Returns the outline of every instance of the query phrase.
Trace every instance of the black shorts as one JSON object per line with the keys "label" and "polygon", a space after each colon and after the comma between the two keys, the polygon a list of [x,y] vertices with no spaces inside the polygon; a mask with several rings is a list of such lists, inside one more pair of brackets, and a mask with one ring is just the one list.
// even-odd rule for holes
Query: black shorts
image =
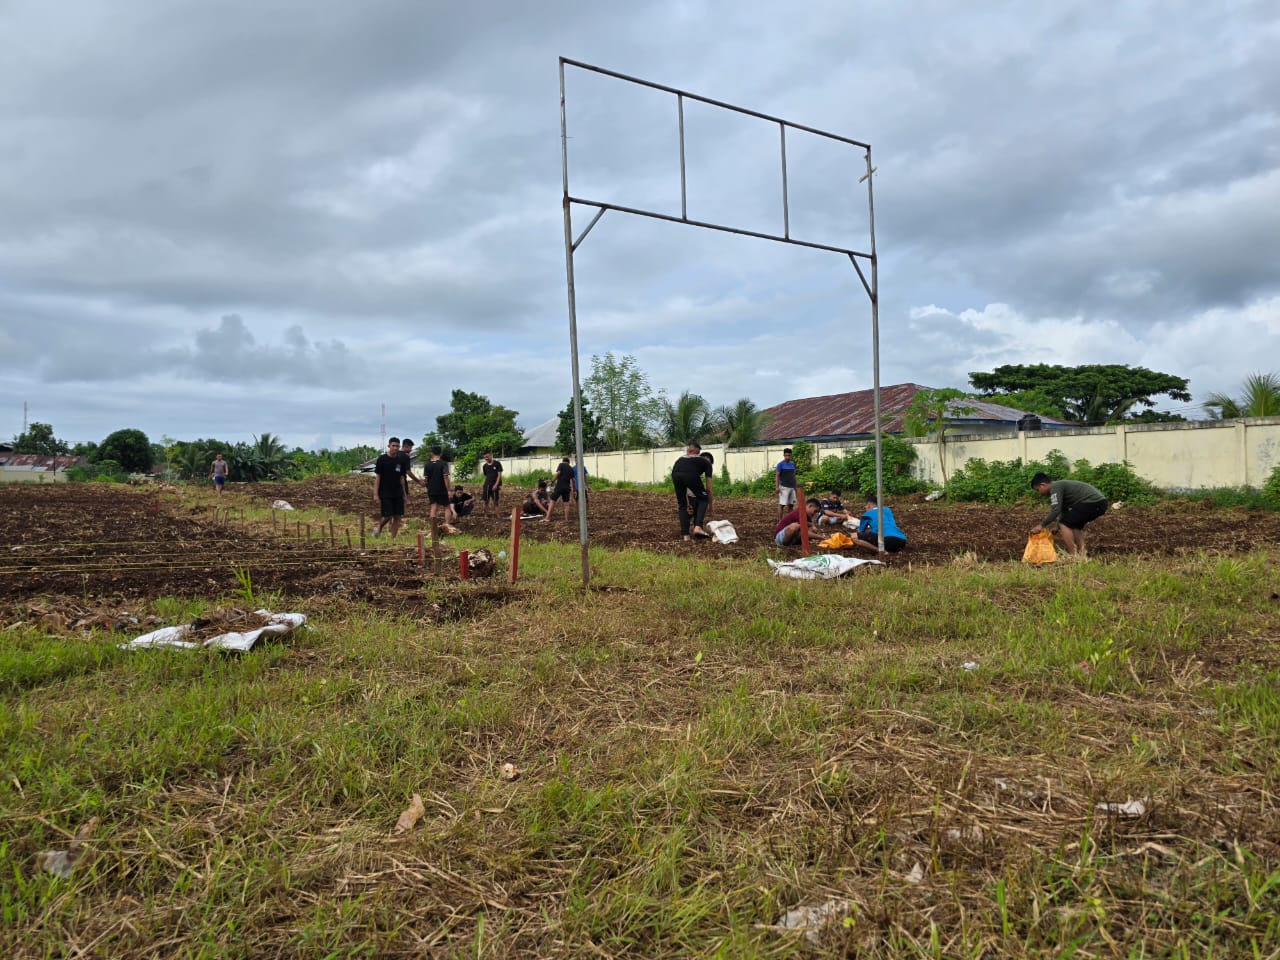
{"label": "black shorts", "polygon": [[402,493],[388,497],[380,496],[381,512],[381,516],[385,518],[393,518],[403,516],[405,511],[405,500]]}
{"label": "black shorts", "polygon": [[[886,536],[884,539],[884,548],[887,553],[896,553],[904,549],[906,542],[904,538],[893,536]],[[865,533],[859,535],[858,539],[864,542],[878,547],[878,540],[875,534]]]}
{"label": "black shorts", "polygon": [[450,506],[450,496],[447,494],[428,494],[429,501],[432,505],[445,506]]}
{"label": "black shorts", "polygon": [[499,502],[500,486],[493,486],[487,483],[482,487],[482,499],[485,504],[492,503],[496,504]]}
{"label": "black shorts", "polygon": [[558,500],[562,500],[567,503],[570,501],[572,492],[570,487],[566,486],[564,487],[556,487],[551,494],[551,502],[554,503]]}
{"label": "black shorts", "polygon": [[1070,510],[1063,513],[1059,519],[1060,524],[1074,530],[1081,530],[1090,522],[1102,516],[1107,510],[1109,505],[1108,501],[1104,500],[1099,502],[1086,503],[1077,505]]}

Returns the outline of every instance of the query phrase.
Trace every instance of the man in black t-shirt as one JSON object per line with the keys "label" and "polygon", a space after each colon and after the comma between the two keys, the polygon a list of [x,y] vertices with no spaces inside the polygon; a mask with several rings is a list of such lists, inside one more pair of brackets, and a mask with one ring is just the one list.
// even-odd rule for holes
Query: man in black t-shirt
{"label": "man in black t-shirt", "polygon": [[449,464],[442,459],[442,448],[438,445],[431,447],[431,458],[423,470],[425,484],[430,505],[430,517],[433,521],[438,517],[447,518],[450,505],[450,492],[449,485],[450,473]]}
{"label": "man in black t-shirt", "polygon": [[391,436],[388,441],[387,452],[377,458],[374,469],[374,499],[380,508],[380,518],[372,533],[375,538],[389,525],[392,540],[397,535],[404,514],[405,500],[405,485],[399,439]]}
{"label": "man in black t-shirt", "polygon": [[[703,526],[710,501],[713,474],[713,464],[701,454],[701,446],[696,442],[689,442],[684,456],[679,457],[673,466],[671,475],[675,489],[682,537],[687,542],[692,536],[705,540],[708,536]],[[704,488],[703,476],[707,479]],[[690,513],[692,499],[692,518]]]}
{"label": "man in black t-shirt", "polygon": [[499,499],[502,482],[503,465],[494,458],[491,451],[486,451],[483,455],[482,469],[484,480],[482,490],[482,503],[486,505],[492,504],[492,512],[495,516],[499,515]]}
{"label": "man in black t-shirt", "polygon": [[412,453],[415,441],[406,437],[401,441],[400,456],[403,472],[403,484],[406,501],[406,507],[409,491],[409,485],[411,481],[420,485],[424,485],[421,479],[412,473]]}
{"label": "man in black t-shirt", "polygon": [[570,516],[569,511],[575,483],[573,468],[570,464],[569,458],[565,456],[557,466],[553,479],[551,498],[552,508],[557,500],[563,500],[564,506],[563,511],[565,520],[568,521]]}

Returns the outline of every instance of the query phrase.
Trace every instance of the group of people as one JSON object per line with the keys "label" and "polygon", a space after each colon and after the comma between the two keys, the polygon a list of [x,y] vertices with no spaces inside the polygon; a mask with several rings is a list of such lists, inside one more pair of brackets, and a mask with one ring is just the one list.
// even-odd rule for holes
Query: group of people
{"label": "group of people", "polygon": [[[375,460],[373,497],[380,510],[379,520],[372,533],[376,538],[387,528],[393,540],[402,525],[411,482],[425,489],[429,503],[429,520],[453,522],[472,513],[475,507],[474,498],[462,485],[451,486],[451,469],[439,445],[432,446],[429,460],[423,467],[420,476],[413,471],[413,439],[390,437],[387,444],[387,451]],[[483,482],[481,500],[496,515],[499,511],[503,466],[493,456],[492,452],[485,451],[482,464]]]}
{"label": "group of people", "polygon": [[[578,468],[571,464],[570,459],[566,455],[557,466],[551,479],[539,479],[536,486],[529,494],[522,505],[521,513],[524,518],[539,519],[543,522],[551,522],[555,503],[563,503],[563,518],[568,522],[570,515],[570,503],[577,502],[579,495],[579,481]],[[582,466],[581,494],[585,503],[589,496],[586,467]]]}

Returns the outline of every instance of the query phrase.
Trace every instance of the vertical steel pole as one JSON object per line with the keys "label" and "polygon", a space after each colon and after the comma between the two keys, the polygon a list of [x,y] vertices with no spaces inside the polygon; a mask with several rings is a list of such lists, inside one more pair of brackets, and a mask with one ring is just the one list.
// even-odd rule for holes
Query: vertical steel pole
{"label": "vertical steel pole", "polygon": [[873,401],[875,425],[876,488],[878,544],[879,551],[884,551],[882,436],[878,318],[878,261],[875,240],[873,185],[873,170],[870,147],[865,152],[869,214],[871,269],[871,295],[873,354]]}
{"label": "vertical steel pole", "polygon": [[785,124],[779,123],[781,154],[782,194],[784,222],[784,238],[789,240],[789,207],[786,152]]}
{"label": "vertical steel pole", "polygon": [[[566,92],[564,58],[560,58],[559,64],[562,161],[562,199],[566,268],[574,416],[576,457],[581,478],[584,465],[583,418],[582,413],[576,314],[576,298],[574,280],[574,259],[570,199],[568,183]],[[587,590],[589,583],[588,536],[586,498],[580,494],[578,501],[583,589]]]}
{"label": "vertical steel pole", "polygon": [[687,195],[684,120],[684,98],[681,94],[677,96],[678,112],[679,148],[681,192],[681,220],[687,220]]}

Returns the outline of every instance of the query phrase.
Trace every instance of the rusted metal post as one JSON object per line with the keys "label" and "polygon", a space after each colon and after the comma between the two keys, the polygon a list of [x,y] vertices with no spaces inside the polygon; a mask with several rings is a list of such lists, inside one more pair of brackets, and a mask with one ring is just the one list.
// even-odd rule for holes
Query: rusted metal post
{"label": "rusted metal post", "polygon": [[459,570],[460,578],[465,581],[469,579],[469,552],[466,550],[459,550]]}
{"label": "rusted metal post", "polygon": [[808,557],[810,552],[809,527],[807,520],[806,501],[803,485],[797,484],[797,506],[799,513],[799,517],[801,537],[802,557]]}
{"label": "rusted metal post", "polygon": [[517,507],[512,510],[511,529],[511,550],[510,583],[516,583],[518,576],[518,566],[521,520],[521,508]]}

